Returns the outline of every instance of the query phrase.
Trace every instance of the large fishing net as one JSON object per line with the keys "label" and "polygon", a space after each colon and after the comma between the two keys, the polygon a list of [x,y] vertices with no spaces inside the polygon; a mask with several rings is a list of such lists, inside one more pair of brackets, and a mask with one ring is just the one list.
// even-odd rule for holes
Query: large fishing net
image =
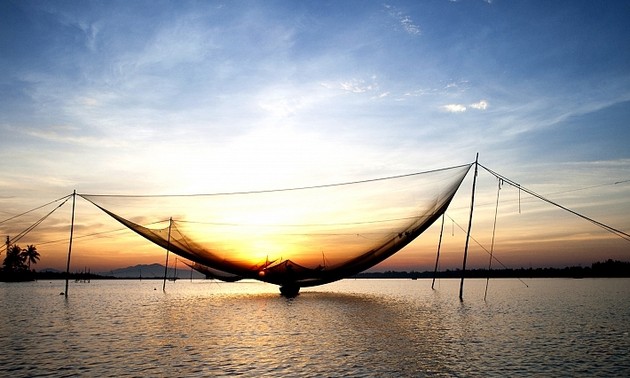
{"label": "large fishing net", "polygon": [[351,276],[375,265],[389,257],[411,242],[445,212],[471,165],[466,165],[386,178],[310,187],[247,192],[183,195],[151,195],[143,196],[82,194],[80,195],[141,236],[192,262],[194,268],[216,278],[231,281],[243,278],[251,278],[279,285],[287,292],[296,292],[301,287],[319,285]]}

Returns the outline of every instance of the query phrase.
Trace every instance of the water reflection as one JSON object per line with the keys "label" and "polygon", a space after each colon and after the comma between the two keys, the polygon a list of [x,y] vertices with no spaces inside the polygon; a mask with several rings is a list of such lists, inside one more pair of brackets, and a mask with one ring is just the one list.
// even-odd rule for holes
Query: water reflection
{"label": "water reflection", "polygon": [[551,374],[624,375],[630,371],[628,356],[630,311],[627,306],[630,290],[618,288],[629,282],[596,281],[586,282],[533,280],[531,289],[521,289],[515,281],[497,281],[486,303],[482,300],[483,282],[470,282],[469,298],[461,304],[457,298],[457,282],[444,282],[436,292],[422,281],[387,280],[383,281],[346,280],[336,284],[303,291],[297,298],[287,299],[278,295],[276,287],[254,282],[218,285],[211,282],[177,282],[162,292],[157,281],[105,281],[72,286],[69,298],[64,300],[56,283],[39,282],[0,286],[0,295],[3,305],[0,311],[4,324],[0,329],[0,375],[21,376],[51,375],[138,376],[441,376],[523,374],[530,375]]}
{"label": "water reflection", "polygon": [[[319,292],[309,292],[291,300],[267,293],[248,295],[221,295],[195,299],[193,304],[188,298],[180,298],[159,309],[163,323],[159,328],[168,328],[172,335],[170,341],[180,347],[194,345],[204,361],[222,361],[213,374],[250,374],[254,368],[258,374],[293,375],[300,373],[309,376],[334,372],[340,375],[380,375],[393,372],[408,374],[444,370],[439,351],[440,326],[434,323],[439,322],[428,308],[403,301],[368,295]],[[172,359],[182,358],[171,354]],[[205,319],[200,325],[198,319]]]}

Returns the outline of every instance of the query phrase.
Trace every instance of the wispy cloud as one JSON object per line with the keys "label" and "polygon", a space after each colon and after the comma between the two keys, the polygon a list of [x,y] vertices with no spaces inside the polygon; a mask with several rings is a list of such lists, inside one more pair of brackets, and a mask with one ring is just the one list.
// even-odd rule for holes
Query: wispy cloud
{"label": "wispy cloud", "polygon": [[372,91],[378,89],[378,85],[376,81],[375,82],[375,77],[371,77],[372,81],[368,82],[362,79],[354,79],[346,81],[340,82],[337,87],[345,91],[355,93],[364,93]]}
{"label": "wispy cloud", "polygon": [[421,34],[421,30],[419,26],[414,22],[410,16],[405,14],[393,6],[385,4],[384,6],[387,10],[389,15],[395,19],[406,33],[416,36]]}
{"label": "wispy cloud", "polygon": [[63,145],[70,145],[92,147],[117,147],[126,145],[126,141],[105,138],[102,136],[88,135],[76,127],[65,125],[54,125],[47,128],[27,128],[15,129],[14,131],[43,141],[52,142]]}
{"label": "wispy cloud", "polygon": [[461,113],[466,111],[467,110],[466,106],[465,106],[461,104],[449,104],[441,106],[441,109],[447,112],[454,113]]}
{"label": "wispy cloud", "polygon": [[481,100],[481,101],[469,105],[470,107],[471,108],[479,110],[486,110],[488,106],[488,102],[484,100]]}
{"label": "wispy cloud", "polygon": [[81,22],[78,27],[84,32],[85,36],[85,41],[86,45],[90,51],[94,52],[97,48],[97,43],[98,39],[97,38],[100,31],[100,26],[96,23],[86,24],[88,23]]}
{"label": "wispy cloud", "polygon": [[439,107],[444,111],[452,113],[461,113],[465,112],[469,109],[479,110],[482,111],[488,109],[488,102],[485,100],[480,100],[480,101],[468,105],[460,104],[449,104]]}

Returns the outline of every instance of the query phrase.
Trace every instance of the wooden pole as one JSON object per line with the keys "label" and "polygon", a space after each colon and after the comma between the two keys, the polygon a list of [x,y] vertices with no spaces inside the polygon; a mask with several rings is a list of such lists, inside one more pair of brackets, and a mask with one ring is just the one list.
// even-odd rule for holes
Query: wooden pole
{"label": "wooden pole", "polygon": [[175,264],[173,280],[175,282],[177,279],[177,268],[178,262],[177,255],[175,259]]}
{"label": "wooden pole", "polygon": [[168,236],[167,240],[166,257],[163,286],[163,291],[165,291],[165,287],[167,278],[168,262],[169,258],[170,242],[171,235],[172,221],[172,216],[169,220]]}
{"label": "wooden pole", "polygon": [[503,182],[502,179],[498,179],[498,183],[496,203],[495,210],[492,235],[490,252],[489,255],[489,259],[488,272],[485,289],[484,296],[484,301],[486,301],[488,288],[489,284],[490,274],[492,267],[493,254],[495,241],[496,229],[498,213],[499,200],[501,187]]}
{"label": "wooden pole", "polygon": [[437,254],[434,271],[432,283],[431,288],[434,289],[434,286],[437,274],[438,267],[440,254],[441,245],[443,233],[445,217],[445,213],[443,213],[440,233],[438,246],[437,250]]}
{"label": "wooden pole", "polygon": [[460,288],[459,297],[460,301],[463,301],[463,295],[464,281],[466,270],[466,265],[468,252],[469,242],[471,232],[473,215],[476,181],[478,173],[478,159],[479,153],[476,154],[475,167],[472,188],[471,204],[470,211],[468,228],[465,245],[464,255],[463,259],[462,274],[460,284]]}
{"label": "wooden pole", "polygon": [[76,194],[76,190],[74,190],[72,196],[73,196],[73,200],[71,220],[70,238],[69,243],[66,272],[65,289],[64,295],[66,299],[68,296],[69,276],[70,262],[72,249],[74,224],[75,214]]}

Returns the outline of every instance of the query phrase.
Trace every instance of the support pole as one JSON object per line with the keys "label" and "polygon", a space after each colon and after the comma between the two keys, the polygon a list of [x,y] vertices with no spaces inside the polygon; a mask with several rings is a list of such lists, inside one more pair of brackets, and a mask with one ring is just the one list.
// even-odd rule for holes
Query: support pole
{"label": "support pole", "polygon": [[463,301],[463,294],[464,282],[466,271],[466,265],[468,252],[469,242],[471,232],[473,215],[474,203],[475,192],[476,186],[476,181],[478,173],[478,159],[479,153],[476,154],[475,167],[472,188],[471,204],[470,211],[468,228],[465,245],[464,255],[463,259],[462,274],[460,284],[460,288],[459,297],[460,301]]}
{"label": "support pole", "polygon": [[72,195],[73,199],[72,211],[71,220],[71,224],[70,235],[68,252],[66,272],[65,288],[64,295],[66,299],[68,296],[69,274],[71,254],[72,250],[73,236],[75,214],[76,194],[76,190],[74,190]]}
{"label": "support pole", "polygon": [[164,276],[163,287],[163,291],[165,291],[165,287],[167,278],[168,263],[169,259],[170,243],[171,234],[172,222],[172,216],[169,220],[168,236],[167,243],[166,254],[166,258]]}
{"label": "support pole", "polygon": [[499,200],[501,187],[503,183],[503,180],[499,178],[498,181],[497,195],[496,202],[494,218],[493,227],[489,260],[488,271],[484,295],[484,301],[486,301],[488,288],[489,284],[490,274],[492,267],[493,254],[495,241],[496,229],[498,213]]}
{"label": "support pole", "polygon": [[177,255],[175,259],[175,264],[173,280],[175,282],[177,278],[177,268],[178,262]]}
{"label": "support pole", "polygon": [[445,217],[445,213],[443,213],[440,233],[438,246],[437,250],[437,254],[434,271],[432,283],[431,288],[434,289],[435,280],[436,280],[437,273],[439,262],[440,252],[443,233],[444,227]]}

